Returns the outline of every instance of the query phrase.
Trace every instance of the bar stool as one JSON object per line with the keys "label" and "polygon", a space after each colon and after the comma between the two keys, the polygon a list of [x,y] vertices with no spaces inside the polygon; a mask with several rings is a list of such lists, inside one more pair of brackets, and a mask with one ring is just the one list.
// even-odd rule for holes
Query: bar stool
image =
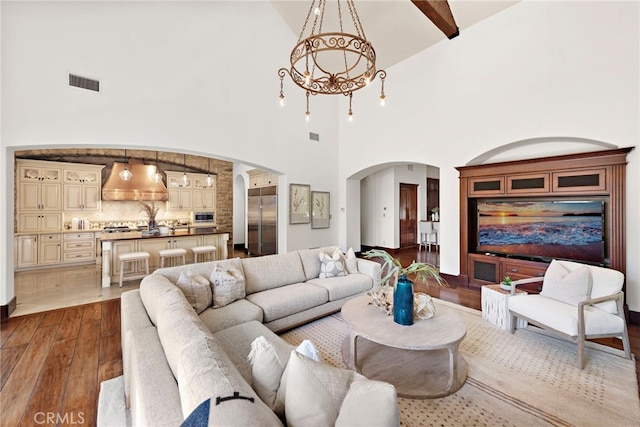
{"label": "bar stool", "polygon": [[199,263],[199,255],[203,255],[203,262],[208,258],[210,260],[217,260],[217,247],[210,245],[208,246],[202,246],[194,247],[191,249],[194,255],[194,263]]}
{"label": "bar stool", "polygon": [[160,259],[160,268],[163,268],[165,259],[166,258],[180,257],[182,262],[181,266],[186,264],[186,249],[178,248],[174,249],[167,249],[159,250],[158,252]]}
{"label": "bar stool", "polygon": [[[149,260],[150,254],[147,252],[133,252],[129,253],[118,254],[119,266],[119,287],[122,287],[124,280],[131,280],[146,277],[144,276],[149,275]],[[145,274],[135,273],[124,276],[124,267],[125,263],[130,262],[137,262],[140,261],[144,261],[145,267]]]}

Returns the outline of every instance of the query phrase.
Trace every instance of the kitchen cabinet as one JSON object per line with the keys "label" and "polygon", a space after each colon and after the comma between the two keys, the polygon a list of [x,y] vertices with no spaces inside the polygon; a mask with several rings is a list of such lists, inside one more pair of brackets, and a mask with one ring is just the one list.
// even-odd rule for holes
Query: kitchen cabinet
{"label": "kitchen cabinet", "polygon": [[[160,265],[158,252],[164,249],[168,249],[172,248],[171,244],[172,238],[169,237],[165,238],[158,238],[142,240],[139,240],[137,244],[137,251],[147,252],[150,254],[149,263],[150,272],[156,270]],[[116,277],[115,282],[119,281]],[[117,256],[114,261],[117,262]],[[112,282],[115,280],[112,276]],[[144,271],[143,267],[140,272]],[[170,267],[170,264],[166,265]]]}
{"label": "kitchen cabinet", "polygon": [[[543,277],[548,267],[547,263],[507,258],[492,255],[474,254],[468,254],[469,284],[479,286],[499,283],[505,276],[509,276],[511,279],[516,280],[533,277]],[[539,282],[531,285],[523,285],[519,287],[530,293],[540,293]]]}
{"label": "kitchen cabinet", "polygon": [[59,163],[40,161],[29,161],[17,160],[18,172],[18,210],[22,212],[27,211],[42,211],[49,212],[62,210],[62,169]]}
{"label": "kitchen cabinet", "polygon": [[27,233],[48,232],[59,231],[62,229],[62,212],[57,213],[19,213],[18,218],[18,229],[20,232]]}
{"label": "kitchen cabinet", "polygon": [[195,175],[193,179],[192,201],[194,210],[208,210],[215,211],[216,191],[216,176],[212,176],[213,180],[213,184],[208,187],[206,183],[207,175]]}
{"label": "kitchen cabinet", "polygon": [[250,188],[254,188],[272,186],[278,184],[277,175],[267,172],[257,170],[253,170],[248,172],[249,176],[249,184]]}
{"label": "kitchen cabinet", "polygon": [[98,165],[87,165],[82,167],[65,168],[63,171],[63,209],[66,211],[98,211],[100,207],[101,193],[101,170],[105,167]]}
{"label": "kitchen cabinet", "polygon": [[16,238],[16,248],[17,252],[16,263],[16,268],[33,267],[43,265],[48,265],[60,263],[61,257],[61,236],[58,232],[53,234],[31,235],[21,235]]}
{"label": "kitchen cabinet", "polygon": [[188,178],[186,183],[183,182],[183,173],[167,171],[166,173],[167,177],[168,201],[168,209],[181,210],[192,210],[193,184],[192,176],[187,175]]}
{"label": "kitchen cabinet", "polygon": [[66,263],[91,262],[95,262],[96,256],[96,249],[95,232],[79,232],[77,233],[72,233],[64,234],[63,243],[62,262]]}
{"label": "kitchen cabinet", "polygon": [[217,234],[205,235],[200,236],[200,240],[198,246],[214,246],[217,248],[216,257],[217,260],[226,259],[228,258],[228,247],[227,247],[229,236],[225,233],[221,234]]}

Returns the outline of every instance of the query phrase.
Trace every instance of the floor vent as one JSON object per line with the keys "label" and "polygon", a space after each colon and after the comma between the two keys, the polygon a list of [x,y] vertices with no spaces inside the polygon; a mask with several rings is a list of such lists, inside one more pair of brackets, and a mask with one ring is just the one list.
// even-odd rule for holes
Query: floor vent
{"label": "floor vent", "polygon": [[317,133],[310,132],[309,134],[309,138],[310,140],[319,141],[319,134]]}
{"label": "floor vent", "polygon": [[94,91],[99,92],[99,81],[83,77],[77,75],[69,74],[69,85],[75,87]]}

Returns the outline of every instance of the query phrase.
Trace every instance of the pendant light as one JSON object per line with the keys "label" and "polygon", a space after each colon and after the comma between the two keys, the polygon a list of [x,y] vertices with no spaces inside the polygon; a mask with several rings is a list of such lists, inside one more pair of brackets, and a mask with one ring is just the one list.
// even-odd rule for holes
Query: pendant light
{"label": "pendant light", "polygon": [[157,183],[162,182],[162,175],[159,170],[158,167],[158,151],[156,151],[156,168],[155,172],[152,176],[152,180]]}
{"label": "pendant light", "polygon": [[128,159],[126,149],[125,150],[125,164],[124,168],[119,174],[120,178],[125,181],[129,181],[132,177],[133,175],[128,169]]}
{"label": "pendant light", "polygon": [[188,184],[188,178],[186,172],[186,154],[183,154],[183,171],[182,184],[183,186],[187,186]]}
{"label": "pendant light", "polygon": [[206,180],[206,186],[208,187],[212,187],[214,182],[214,178],[211,176],[210,167],[210,158],[208,158],[208,174]]}

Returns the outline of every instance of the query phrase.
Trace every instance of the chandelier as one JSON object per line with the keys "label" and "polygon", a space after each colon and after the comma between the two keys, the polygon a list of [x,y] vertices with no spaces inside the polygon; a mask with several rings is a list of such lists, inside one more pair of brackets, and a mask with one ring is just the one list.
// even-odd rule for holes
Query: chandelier
{"label": "chandelier", "polygon": [[[287,73],[294,83],[306,92],[306,120],[310,119],[309,99],[310,95],[343,95],[349,98],[348,119],[353,120],[352,104],[353,92],[366,87],[377,75],[381,79],[381,90],[380,101],[383,106],[385,99],[384,88],[385,70],[376,70],[376,54],[372,45],[366,38],[355,7],[353,0],[345,0],[355,34],[345,32],[343,21],[343,12],[340,0],[333,2],[337,5],[338,27],[335,31],[325,31],[324,24],[326,0],[312,0],[307,16],[297,42],[290,54],[290,68],[282,68],[277,71],[281,81],[279,98],[282,106],[284,102],[283,81]],[[312,19],[310,31],[306,29]]]}

